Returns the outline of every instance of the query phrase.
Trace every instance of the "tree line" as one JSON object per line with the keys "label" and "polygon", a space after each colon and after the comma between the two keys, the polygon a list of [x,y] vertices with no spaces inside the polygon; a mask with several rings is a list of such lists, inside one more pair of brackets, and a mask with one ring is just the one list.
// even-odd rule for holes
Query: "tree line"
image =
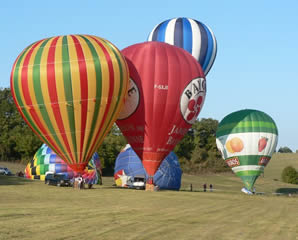
{"label": "tree line", "polygon": [[[220,154],[216,146],[216,132],[218,121],[210,118],[206,119],[197,120],[185,136],[175,148],[174,151],[177,155],[179,159],[181,167],[184,172],[195,174],[201,172],[216,172],[229,171],[228,167],[222,159]],[[26,163],[30,161],[42,143],[22,118],[15,105],[9,88],[0,89],[0,160],[5,161],[19,161]],[[128,143],[118,127],[115,124],[97,151],[100,157],[104,172],[108,174],[113,172],[115,160],[123,147]]]}

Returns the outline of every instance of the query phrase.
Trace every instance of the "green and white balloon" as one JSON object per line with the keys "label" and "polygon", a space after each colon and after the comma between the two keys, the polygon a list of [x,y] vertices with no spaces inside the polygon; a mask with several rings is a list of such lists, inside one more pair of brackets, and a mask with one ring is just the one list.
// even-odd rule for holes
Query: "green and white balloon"
{"label": "green and white balloon", "polygon": [[263,112],[256,110],[245,109],[227,115],[219,124],[216,134],[216,143],[218,148],[221,152],[223,157],[226,162],[232,169],[235,174],[241,178],[247,190],[252,191],[255,182],[259,175],[264,172],[264,168],[268,163],[277,145],[278,135],[277,127],[274,121],[270,116]]}

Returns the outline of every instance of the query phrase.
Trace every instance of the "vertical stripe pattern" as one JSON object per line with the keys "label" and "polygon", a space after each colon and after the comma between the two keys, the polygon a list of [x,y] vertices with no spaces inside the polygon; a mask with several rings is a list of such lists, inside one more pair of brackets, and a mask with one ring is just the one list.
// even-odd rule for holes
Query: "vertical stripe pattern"
{"label": "vertical stripe pattern", "polygon": [[83,35],[68,35],[45,39],[32,44],[21,53],[14,64],[11,74],[11,91],[18,109],[25,120],[35,133],[66,162],[76,171],[83,171],[89,160],[97,149],[112,126],[119,114],[128,85],[128,70],[126,62],[119,50],[109,41],[95,36]]}
{"label": "vertical stripe pattern", "polygon": [[213,64],[216,57],[217,49],[217,44],[216,39],[212,31],[209,27],[202,23],[196,20],[188,18],[175,18],[164,21],[156,26],[154,28],[149,35],[147,41],[156,41],[163,42],[180,47],[184,49],[193,55],[201,65],[204,71],[204,74],[207,75]]}

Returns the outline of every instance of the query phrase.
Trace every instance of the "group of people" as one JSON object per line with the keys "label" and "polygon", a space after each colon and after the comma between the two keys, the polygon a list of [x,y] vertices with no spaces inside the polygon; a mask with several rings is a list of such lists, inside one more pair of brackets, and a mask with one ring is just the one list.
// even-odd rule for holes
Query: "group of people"
{"label": "group of people", "polygon": [[[204,192],[208,191],[207,190],[207,185],[205,182],[203,185]],[[214,191],[213,190],[213,186],[211,183],[209,186],[210,192]]]}
{"label": "group of people", "polygon": [[[72,180],[73,182],[73,186],[74,188],[83,189],[85,188],[85,184],[87,184],[84,178],[80,176],[77,177]],[[91,189],[93,184],[89,183],[88,184],[88,188]]]}

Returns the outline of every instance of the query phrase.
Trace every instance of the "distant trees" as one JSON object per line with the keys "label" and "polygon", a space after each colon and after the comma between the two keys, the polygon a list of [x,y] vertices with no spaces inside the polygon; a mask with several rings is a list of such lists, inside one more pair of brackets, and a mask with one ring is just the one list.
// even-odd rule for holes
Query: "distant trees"
{"label": "distant trees", "polygon": [[188,173],[207,172],[207,171],[216,172],[228,171],[229,167],[225,163],[221,157],[221,155],[216,146],[216,132],[218,124],[218,121],[210,118],[206,119],[203,119],[196,121],[181,142],[176,146],[174,151],[178,155],[183,171]]}
{"label": "distant trees", "polygon": [[[174,152],[178,155],[183,171],[189,173],[193,173],[211,171],[213,172],[228,171],[228,167],[222,159],[216,145],[216,132],[219,121],[209,118],[196,121],[180,143],[175,147]],[[17,160],[21,160],[25,163],[32,159],[35,153],[42,143],[25,122],[17,110],[15,105],[9,88],[0,89],[0,160],[12,161]],[[105,173],[112,173],[117,155],[126,144],[126,140],[117,126],[115,124],[104,140],[98,151]]]}
{"label": "distant trees", "polygon": [[286,147],[280,147],[278,151],[280,153],[292,153],[292,150],[288,147],[284,146]]}
{"label": "distant trees", "polygon": [[103,170],[103,174],[109,175],[114,173],[115,160],[120,152],[125,146],[127,142],[125,138],[122,134],[120,130],[115,123],[112,128],[106,137],[101,145],[98,150],[98,152]]}
{"label": "distant trees", "polygon": [[289,166],[285,168],[284,168],[282,172],[282,181],[286,183],[294,184],[298,184],[298,173],[294,167],[290,166]]}
{"label": "distant trees", "polygon": [[41,142],[38,138],[28,126],[24,121],[18,111],[13,101],[10,89],[6,88],[0,90],[0,160],[21,160],[25,161],[29,160],[40,146]]}

